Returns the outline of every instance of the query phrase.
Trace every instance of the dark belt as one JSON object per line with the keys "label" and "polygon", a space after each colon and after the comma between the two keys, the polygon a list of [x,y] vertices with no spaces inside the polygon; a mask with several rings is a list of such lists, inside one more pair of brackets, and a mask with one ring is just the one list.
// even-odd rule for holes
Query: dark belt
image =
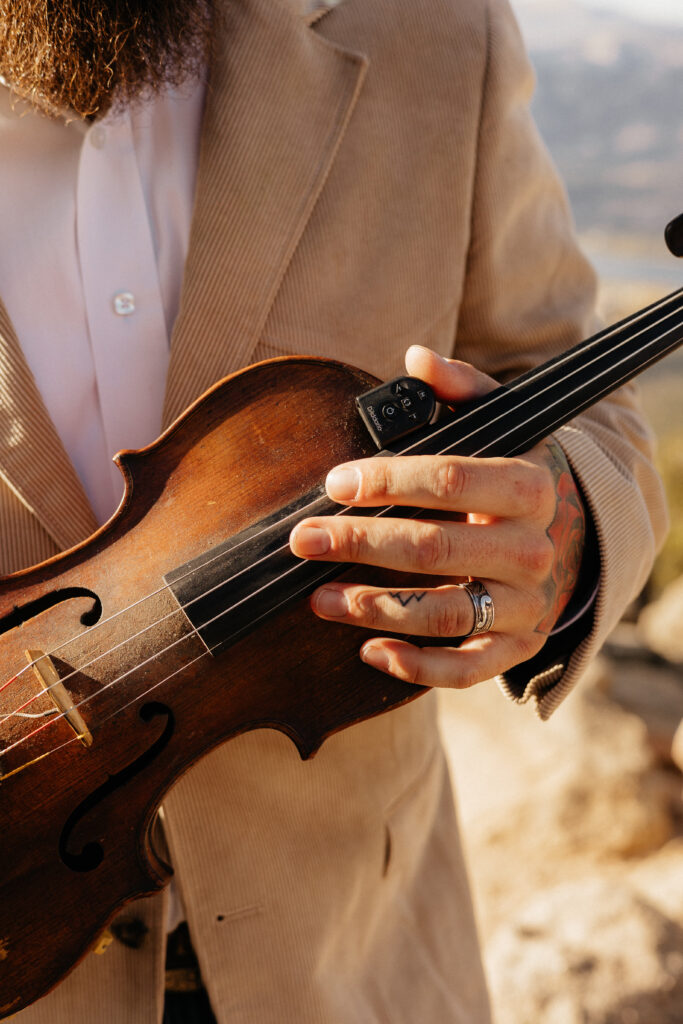
{"label": "dark belt", "polygon": [[191,943],[189,932],[186,922],[182,922],[167,938],[167,945],[165,971],[165,998],[163,1024],[216,1024],[207,993],[204,987],[197,958]]}

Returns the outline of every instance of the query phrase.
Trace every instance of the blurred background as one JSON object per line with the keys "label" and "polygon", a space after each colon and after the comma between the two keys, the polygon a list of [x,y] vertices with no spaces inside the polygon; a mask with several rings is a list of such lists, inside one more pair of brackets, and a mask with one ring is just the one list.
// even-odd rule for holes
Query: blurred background
{"label": "blurred background", "polygon": [[[457,782],[461,816],[497,1024],[683,1024],[683,351],[678,351],[640,377],[643,404],[657,436],[659,465],[667,487],[673,528],[643,597],[631,607],[587,679],[547,724],[538,722],[530,708],[513,707],[491,683],[464,693],[443,693],[444,733]],[[614,322],[683,285],[683,261],[670,256],[662,238],[666,223],[683,211],[683,0],[512,0],[538,77],[533,113],[568,188],[579,235],[600,276],[599,306],[605,322]]]}

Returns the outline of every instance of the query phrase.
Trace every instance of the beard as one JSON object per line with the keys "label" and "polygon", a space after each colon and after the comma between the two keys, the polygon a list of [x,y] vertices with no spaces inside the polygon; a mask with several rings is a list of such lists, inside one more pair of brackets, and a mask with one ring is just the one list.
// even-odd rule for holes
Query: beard
{"label": "beard", "polygon": [[49,114],[71,110],[82,117],[94,118],[135,99],[179,84],[202,73],[209,56],[213,8],[217,0],[0,0],[0,73],[15,93]]}

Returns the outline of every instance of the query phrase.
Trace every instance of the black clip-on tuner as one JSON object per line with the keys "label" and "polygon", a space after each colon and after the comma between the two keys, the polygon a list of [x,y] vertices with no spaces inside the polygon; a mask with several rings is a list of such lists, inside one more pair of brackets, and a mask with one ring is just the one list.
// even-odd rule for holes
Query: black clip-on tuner
{"label": "black clip-on tuner", "polygon": [[414,377],[402,376],[380,385],[357,397],[356,403],[359,413],[376,445],[381,450],[386,449],[395,442],[419,429],[428,425],[434,414],[437,403],[434,393],[429,385]]}

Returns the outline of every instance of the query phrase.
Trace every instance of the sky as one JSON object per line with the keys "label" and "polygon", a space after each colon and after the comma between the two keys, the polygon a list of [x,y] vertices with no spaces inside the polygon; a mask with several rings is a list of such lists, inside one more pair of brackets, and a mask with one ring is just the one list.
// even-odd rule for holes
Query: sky
{"label": "sky", "polygon": [[[668,23],[683,24],[683,0],[575,0],[573,1],[594,8],[608,9],[643,20]],[[542,0],[513,0],[513,6],[520,6],[535,2],[542,2]],[[545,0],[550,5],[554,0]]]}
{"label": "sky", "polygon": [[624,14],[635,16],[642,20],[647,20],[683,23],[683,0],[580,0],[587,6],[605,9],[609,8]]}

